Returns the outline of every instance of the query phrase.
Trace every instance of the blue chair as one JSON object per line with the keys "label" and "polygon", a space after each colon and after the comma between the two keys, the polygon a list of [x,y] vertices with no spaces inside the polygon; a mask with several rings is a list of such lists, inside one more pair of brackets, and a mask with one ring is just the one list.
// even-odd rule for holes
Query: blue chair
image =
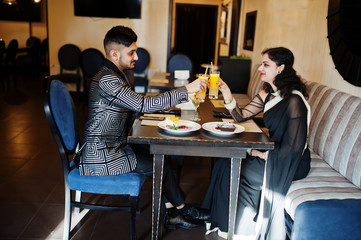
{"label": "blue chair", "polygon": [[57,75],[58,79],[62,81],[62,82],[71,83],[76,83],[77,92],[80,92],[81,77],[80,72],[80,58],[81,52],[79,48],[75,45],[73,44],[65,44],[59,49],[58,54],[58,58],[60,66],[60,74]]}
{"label": "blue chair", "polygon": [[40,62],[40,53],[41,41],[39,38],[35,37],[29,37],[26,42],[27,51],[25,55],[21,55],[18,57],[18,61],[21,62],[22,65],[25,65],[25,67],[30,67],[30,69],[36,67]]}
{"label": "blue chair", "polygon": [[27,39],[26,44],[26,48],[25,53],[24,55],[20,55],[17,57],[17,61],[20,69],[22,72],[24,80],[25,79],[30,79],[31,76],[40,77],[40,53],[41,41],[39,38],[35,37],[32,36]]}
{"label": "blue chair", "polygon": [[168,70],[167,70],[173,77],[174,75],[174,71],[177,70],[189,70],[190,76],[192,75],[192,66],[193,66],[192,62],[190,58],[184,54],[179,53],[174,55],[169,58],[167,66]]}
{"label": "blue chair", "polygon": [[[139,205],[138,200],[140,190],[145,180],[145,176],[134,173],[130,173],[112,176],[84,176],[79,174],[79,169],[75,167],[75,163],[70,158],[79,148],[80,144],[77,119],[72,99],[65,85],[54,76],[50,76],[45,78],[42,91],[44,108],[47,119],[60,154],[64,174],[65,196],[65,210],[63,239],[69,239],[71,222],[71,207],[84,208],[93,210],[130,211],[131,224],[131,239],[136,240],[135,216]],[[74,191],[98,194],[117,195],[125,195],[129,197],[129,206],[116,206],[102,205],[91,203],[81,201],[79,194],[72,201],[72,195]]]}
{"label": "blue chair", "polygon": [[93,48],[89,48],[82,51],[80,58],[80,66],[82,70],[83,76],[83,90],[86,94],[88,93],[91,79],[98,71],[102,65],[104,60],[104,55],[97,49]]}
{"label": "blue chair", "polygon": [[138,61],[136,61],[133,71],[134,71],[134,88],[135,92],[142,93],[146,93],[147,88],[148,84],[147,73],[148,75],[148,68],[150,61],[150,56],[149,52],[145,49],[141,47],[137,49]]}

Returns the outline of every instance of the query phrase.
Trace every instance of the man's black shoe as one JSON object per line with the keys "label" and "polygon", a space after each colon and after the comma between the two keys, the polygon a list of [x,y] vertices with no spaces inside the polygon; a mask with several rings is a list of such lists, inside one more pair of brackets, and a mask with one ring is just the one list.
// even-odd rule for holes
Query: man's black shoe
{"label": "man's black shoe", "polygon": [[197,220],[185,217],[181,214],[179,212],[176,208],[170,208],[166,210],[166,212],[164,220],[165,227],[168,229],[184,228],[185,229],[194,229],[199,228],[205,225],[204,221]]}
{"label": "man's black shoe", "polygon": [[182,209],[179,210],[182,215],[187,218],[192,218],[192,219],[205,221],[209,220],[210,216],[210,211],[206,209],[185,205]]}

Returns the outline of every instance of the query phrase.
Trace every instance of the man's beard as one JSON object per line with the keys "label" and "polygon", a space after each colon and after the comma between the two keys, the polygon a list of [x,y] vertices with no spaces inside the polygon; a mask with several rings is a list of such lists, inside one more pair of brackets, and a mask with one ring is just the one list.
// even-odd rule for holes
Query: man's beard
{"label": "man's beard", "polygon": [[127,69],[134,69],[136,61],[132,61],[129,68]]}

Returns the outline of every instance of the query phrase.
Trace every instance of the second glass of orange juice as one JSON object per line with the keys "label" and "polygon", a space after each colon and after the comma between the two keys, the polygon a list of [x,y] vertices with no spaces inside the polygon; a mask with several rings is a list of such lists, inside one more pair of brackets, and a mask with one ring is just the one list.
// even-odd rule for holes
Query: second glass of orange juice
{"label": "second glass of orange juice", "polygon": [[[203,92],[196,93],[196,97],[200,99],[202,103],[203,102],[205,101],[206,94],[206,91],[201,91]],[[208,81],[209,74],[208,76],[208,74],[204,74],[204,73],[202,74],[198,74],[198,78],[204,80]]]}
{"label": "second glass of orange juice", "polygon": [[210,74],[209,87],[209,99],[218,99],[218,87],[217,83],[219,82],[220,75],[218,71],[215,71]]}

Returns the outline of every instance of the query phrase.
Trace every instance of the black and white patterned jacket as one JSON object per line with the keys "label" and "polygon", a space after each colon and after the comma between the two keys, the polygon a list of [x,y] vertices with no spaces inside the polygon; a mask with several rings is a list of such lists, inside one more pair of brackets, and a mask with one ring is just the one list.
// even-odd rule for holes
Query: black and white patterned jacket
{"label": "black and white patterned jacket", "polygon": [[132,90],[131,85],[126,75],[122,72],[109,60],[105,59],[103,65],[93,79],[90,86],[89,101],[88,120],[85,127],[84,138],[83,142],[85,143],[82,153],[79,168],[80,174],[85,175],[99,176],[106,175],[115,175],[130,172],[136,168],[137,160],[133,151],[127,143],[127,137],[134,112],[142,112],[147,113],[169,108],[174,105],[188,101],[188,94],[185,87],[180,88],[151,97],[136,93]]}

